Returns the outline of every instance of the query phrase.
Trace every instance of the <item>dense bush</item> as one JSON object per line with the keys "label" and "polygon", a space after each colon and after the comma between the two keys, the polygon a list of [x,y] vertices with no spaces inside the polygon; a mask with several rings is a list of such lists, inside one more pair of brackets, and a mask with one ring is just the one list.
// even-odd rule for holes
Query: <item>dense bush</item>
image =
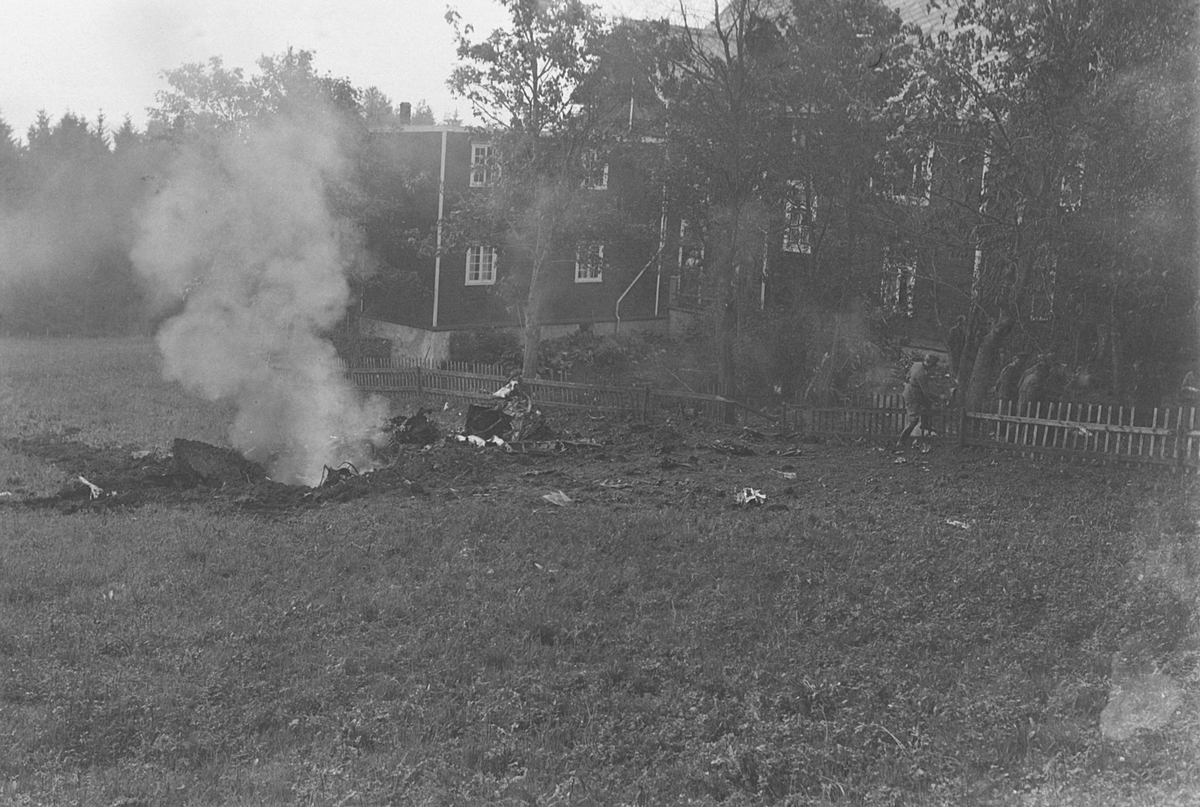
{"label": "dense bush", "polygon": [[449,345],[449,357],[451,361],[474,362],[485,364],[499,364],[516,367],[520,366],[523,353],[519,336],[509,329],[490,328],[483,329],[456,331],[451,334]]}
{"label": "dense bush", "polygon": [[[649,353],[654,340],[641,334],[632,334],[616,336],[599,336],[590,331],[582,329],[566,336],[543,340],[539,347],[539,376],[566,372],[579,379],[600,376],[609,380],[615,380],[630,370],[634,364]],[[509,367],[520,367],[523,359],[523,350],[519,336],[511,330],[499,329],[480,329],[454,332],[450,340],[450,357],[452,361],[475,362],[483,364],[499,364]]]}

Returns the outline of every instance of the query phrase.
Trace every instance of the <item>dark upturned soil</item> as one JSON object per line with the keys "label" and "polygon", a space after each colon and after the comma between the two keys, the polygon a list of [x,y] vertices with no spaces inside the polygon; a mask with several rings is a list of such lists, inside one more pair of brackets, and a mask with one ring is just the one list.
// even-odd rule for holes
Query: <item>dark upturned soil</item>
{"label": "dark upturned soil", "polygon": [[[148,452],[135,446],[94,447],[79,439],[85,435],[48,434],[3,442],[8,450],[51,463],[71,479],[59,492],[49,496],[6,496],[2,506],[51,509],[67,513],[147,505],[207,505],[269,515],[370,496],[387,495],[458,497],[524,495],[532,488],[564,491],[570,498],[658,506],[687,503],[731,507],[737,491],[746,486],[767,492],[766,507],[782,510],[796,493],[796,462],[822,448],[795,435],[695,423],[648,424],[582,416],[568,428],[555,429],[557,439],[519,444],[514,450],[492,445],[481,448],[454,439],[452,423],[439,427],[440,438],[430,446],[395,444],[378,456],[376,469],[361,473],[330,470],[323,485],[314,488],[272,482],[263,468],[229,449],[177,438],[169,452]],[[855,455],[892,463],[892,457],[860,445]],[[912,454],[913,461],[929,455]]]}

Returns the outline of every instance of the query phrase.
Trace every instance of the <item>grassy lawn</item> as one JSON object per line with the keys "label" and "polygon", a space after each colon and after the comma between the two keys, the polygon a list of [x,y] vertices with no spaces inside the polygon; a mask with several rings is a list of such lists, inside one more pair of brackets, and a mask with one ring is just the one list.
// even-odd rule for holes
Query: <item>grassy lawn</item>
{"label": "grassy lawn", "polygon": [[[868,446],[803,446],[800,457],[771,455],[785,444],[762,444],[749,458],[713,451],[712,442],[738,436],[699,427],[605,423],[605,450],[541,458],[515,457],[450,446],[398,460],[407,483],[360,499],[262,516],[238,510],[223,491],[204,501],[72,513],[23,504],[78,471],[23,454],[16,439],[52,434],[102,447],[165,446],[176,436],[222,444],[231,412],[187,398],[158,379],[151,341],[0,341],[0,489],[18,491],[0,503],[0,804],[194,805],[347,804],[669,804],[1190,805],[1200,801],[1200,642],[1194,612],[1200,593],[1197,480],[1148,470],[1086,467],[940,448],[902,463]],[[1101,735],[1101,713],[1130,669],[1166,674],[1183,691],[1179,709],[1167,724],[1114,741]],[[748,484],[765,491],[774,509],[732,507],[734,490]],[[540,497],[562,489],[574,503],[557,508]]]}

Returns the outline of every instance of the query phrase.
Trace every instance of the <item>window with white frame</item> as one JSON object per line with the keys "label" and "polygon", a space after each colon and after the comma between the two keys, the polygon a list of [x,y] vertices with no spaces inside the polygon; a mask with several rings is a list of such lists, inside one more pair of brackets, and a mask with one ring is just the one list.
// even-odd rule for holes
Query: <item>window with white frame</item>
{"label": "window with white frame", "polygon": [[798,180],[794,180],[789,183],[791,190],[789,197],[785,202],[785,227],[783,237],[783,250],[790,253],[811,254],[813,245],[813,230],[816,206],[816,198],[809,185]]}
{"label": "window with white frame", "polygon": [[477,246],[469,247],[467,254],[466,267],[466,285],[490,285],[496,283],[496,266],[497,252],[494,246]]}
{"label": "window with white frame", "polygon": [[604,160],[597,150],[589,149],[584,154],[584,171],[583,188],[590,190],[606,190],[608,186],[608,162]]}
{"label": "window with white frame", "polygon": [[909,317],[914,315],[914,294],[916,278],[915,262],[900,249],[890,248],[885,251],[881,292],[882,302],[885,309],[891,313]]}
{"label": "window with white frame", "polygon": [[929,205],[932,182],[933,165],[936,154],[935,146],[930,145],[924,152],[905,152],[889,153],[881,156],[884,179],[878,187],[873,177],[871,182],[872,188],[882,187],[883,195],[896,203],[920,206]]}
{"label": "window with white frame", "polygon": [[469,183],[471,187],[485,187],[494,184],[498,178],[499,170],[495,160],[494,147],[490,144],[472,144],[471,170]]}
{"label": "window with white frame", "polygon": [[686,219],[680,219],[679,236],[678,265],[681,274],[698,275],[702,269],[705,255],[703,236],[698,227]]}
{"label": "window with white frame", "polygon": [[595,283],[602,282],[604,263],[604,246],[600,244],[588,244],[580,246],[577,250],[575,269],[575,283]]}

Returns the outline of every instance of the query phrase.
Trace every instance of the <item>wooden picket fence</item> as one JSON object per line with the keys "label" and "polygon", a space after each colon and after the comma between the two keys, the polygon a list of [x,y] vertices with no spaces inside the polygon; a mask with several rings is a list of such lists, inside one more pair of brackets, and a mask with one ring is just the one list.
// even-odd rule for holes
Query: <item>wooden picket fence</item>
{"label": "wooden picket fence", "polygon": [[[743,404],[714,395],[656,389],[649,386],[610,386],[539,378],[525,381],[526,385],[537,406],[546,409],[585,410],[598,413],[617,413],[649,418],[657,418],[672,415],[687,418],[701,418],[713,421],[724,421],[730,414],[744,423],[760,414]],[[355,385],[364,392],[395,397],[430,397],[464,404],[489,400],[493,392],[508,382],[509,374],[504,367],[471,365],[472,371],[448,369],[425,362],[394,362],[387,360],[360,361],[341,365]]]}
{"label": "wooden picket fence", "polygon": [[[1072,403],[1042,403],[1018,412],[1016,402],[1000,401],[995,412],[963,412],[959,409],[939,408],[932,412],[933,442],[957,442],[960,446],[1014,451],[1030,455],[1050,455],[1090,461],[1140,463],[1200,470],[1200,411],[1195,407],[1165,407],[1148,410],[1131,407]],[[525,381],[537,407],[619,414],[655,419],[670,416],[746,424],[771,418],[741,403],[718,396],[640,386],[613,386],[546,379]],[[362,391],[394,397],[424,397],[466,403],[485,401],[509,379],[508,368],[497,365],[438,366],[419,361],[401,362],[386,360],[359,360],[342,368]],[[851,398],[835,406],[784,404],[777,418],[782,429],[806,434],[850,440],[894,441],[904,427],[907,411],[901,394],[873,394]]]}
{"label": "wooden picket fence", "polygon": [[[486,376],[505,377],[517,367],[498,363],[486,363],[462,361],[434,361],[405,357],[363,357],[348,361],[338,357],[337,362],[344,371],[409,369],[419,367],[426,370],[441,370]],[[566,380],[565,374],[557,374],[556,380]]]}
{"label": "wooden picket fence", "polygon": [[1027,454],[1059,456],[1085,460],[1150,464],[1200,469],[1200,418],[1195,407],[1163,407],[1150,409],[1110,405],[1067,403],[1041,403],[1019,410],[1014,401],[1000,401],[994,413],[973,412],[962,415],[961,445],[1016,451]]}
{"label": "wooden picket fence", "polygon": [[[838,405],[818,406],[803,404],[784,404],[782,417],[786,427],[806,434],[843,439],[864,440],[895,440],[904,427],[908,411],[902,395],[878,393],[854,396],[845,400]],[[931,425],[935,435],[929,439],[939,442],[957,438],[960,420],[958,409],[934,408]]]}
{"label": "wooden picket fence", "polygon": [[[934,441],[956,441],[959,445],[1013,451],[1033,455],[1052,455],[1088,461],[1121,462],[1200,468],[1200,412],[1194,407],[1163,407],[1146,410],[1132,407],[1062,402],[1036,404],[1019,413],[1016,402],[1000,401],[994,413],[966,412],[956,409],[934,409],[933,416]],[[856,397],[835,406],[784,405],[783,416],[787,428],[823,437],[888,441],[896,439],[906,423],[906,407],[900,394],[876,394]]]}

